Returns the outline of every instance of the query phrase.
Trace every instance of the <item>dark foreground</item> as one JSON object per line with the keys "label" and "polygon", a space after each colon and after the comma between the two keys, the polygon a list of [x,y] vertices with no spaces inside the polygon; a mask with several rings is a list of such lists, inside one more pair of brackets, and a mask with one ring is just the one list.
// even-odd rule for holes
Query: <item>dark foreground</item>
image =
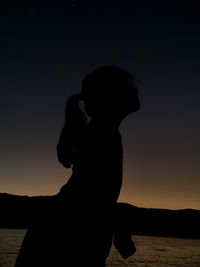
{"label": "dark foreground", "polygon": [[[118,203],[117,221],[124,226],[125,222],[126,227],[130,227],[132,234],[137,234],[157,236],[175,237],[186,238],[200,239],[200,210],[186,209],[178,210],[141,208],[125,203]],[[31,220],[33,220],[34,216],[40,216],[43,206],[39,204],[44,202],[46,196],[36,196],[32,197],[28,196],[21,196],[4,193],[0,193],[0,228],[27,229]]]}

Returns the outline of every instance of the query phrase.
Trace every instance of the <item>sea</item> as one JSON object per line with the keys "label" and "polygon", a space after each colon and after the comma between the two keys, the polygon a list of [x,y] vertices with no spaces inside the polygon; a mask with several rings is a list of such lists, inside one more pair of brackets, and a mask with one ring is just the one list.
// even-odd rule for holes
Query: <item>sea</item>
{"label": "sea", "polygon": [[[125,260],[121,258],[116,249],[112,247],[110,254],[107,260],[107,267],[125,267],[129,266],[134,267],[200,267],[200,239],[186,239],[178,238],[158,237],[150,236],[136,235],[132,237],[136,247],[136,251],[134,255]],[[11,229],[0,229],[0,267],[13,267],[26,231],[27,230]]]}

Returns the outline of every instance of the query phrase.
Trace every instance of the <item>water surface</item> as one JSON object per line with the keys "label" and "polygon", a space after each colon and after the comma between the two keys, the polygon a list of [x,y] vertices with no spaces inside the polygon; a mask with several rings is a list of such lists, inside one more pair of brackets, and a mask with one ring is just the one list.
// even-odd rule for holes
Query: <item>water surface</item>
{"label": "water surface", "polygon": [[[123,260],[113,246],[112,250],[107,261],[107,266],[110,267],[175,267],[200,267],[200,240],[189,239],[173,238],[158,237],[140,236],[133,236],[133,237],[137,250],[135,254],[127,259]],[[0,267],[13,267],[20,247],[26,231],[24,230],[4,229],[0,229]]]}

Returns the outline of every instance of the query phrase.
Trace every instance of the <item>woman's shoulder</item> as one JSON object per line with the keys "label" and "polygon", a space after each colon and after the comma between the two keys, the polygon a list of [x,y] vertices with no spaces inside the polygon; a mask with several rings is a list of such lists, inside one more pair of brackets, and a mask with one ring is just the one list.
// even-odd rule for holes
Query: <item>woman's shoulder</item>
{"label": "woman's shoulder", "polygon": [[100,120],[92,120],[86,125],[85,130],[85,135],[92,139],[94,139],[94,137],[98,137],[99,139],[106,138],[104,139],[109,139],[111,138],[113,140],[117,139],[121,139],[121,135],[118,129],[119,128],[112,127],[112,125],[104,121]]}

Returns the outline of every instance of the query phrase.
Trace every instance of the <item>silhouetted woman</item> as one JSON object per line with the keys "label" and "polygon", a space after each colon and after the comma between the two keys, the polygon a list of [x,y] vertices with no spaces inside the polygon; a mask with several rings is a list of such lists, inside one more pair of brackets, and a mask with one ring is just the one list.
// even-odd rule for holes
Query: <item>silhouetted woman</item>
{"label": "silhouetted woman", "polygon": [[121,136],[119,132],[119,127],[123,119],[128,115],[138,110],[140,107],[138,96],[138,91],[134,83],[133,77],[126,71],[120,68],[112,66],[106,66],[97,69],[87,75],[82,82],[81,92],[70,97],[67,102],[66,108],[65,121],[59,140],[57,147],[57,153],[59,161],[66,167],[72,169],[72,175],[57,195],[50,197],[46,206],[40,220],[36,221],[27,233],[15,267],[49,266],[47,265],[76,267],[87,266],[103,267],[110,250],[115,230],[114,214],[122,183],[123,163],[123,150]]}

